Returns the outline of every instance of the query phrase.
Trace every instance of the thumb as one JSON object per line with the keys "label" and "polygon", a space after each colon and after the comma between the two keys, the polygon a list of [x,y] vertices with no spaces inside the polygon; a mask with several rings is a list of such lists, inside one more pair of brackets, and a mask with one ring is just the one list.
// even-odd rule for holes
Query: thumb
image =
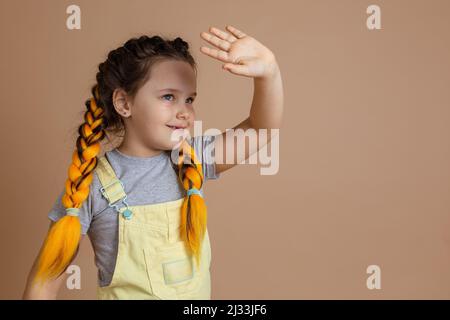
{"label": "thumb", "polygon": [[246,65],[236,64],[227,63],[223,65],[223,69],[226,70],[227,70],[235,74],[246,75],[247,75],[248,71],[248,67]]}

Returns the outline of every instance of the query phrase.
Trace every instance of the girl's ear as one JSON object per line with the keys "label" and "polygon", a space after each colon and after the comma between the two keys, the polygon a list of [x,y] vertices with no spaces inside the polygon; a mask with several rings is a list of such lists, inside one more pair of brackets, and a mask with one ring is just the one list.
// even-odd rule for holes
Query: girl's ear
{"label": "girl's ear", "polygon": [[113,104],[115,109],[118,114],[124,117],[129,117],[131,114],[131,106],[130,100],[127,94],[123,89],[119,88],[115,89],[112,96]]}

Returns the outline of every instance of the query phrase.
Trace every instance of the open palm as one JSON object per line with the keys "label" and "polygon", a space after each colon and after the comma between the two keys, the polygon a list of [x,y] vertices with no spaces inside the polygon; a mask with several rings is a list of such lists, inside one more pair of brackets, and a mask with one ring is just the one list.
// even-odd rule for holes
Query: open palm
{"label": "open palm", "polygon": [[210,33],[202,32],[200,37],[209,43],[215,46],[215,48],[210,48],[203,45],[200,49],[201,52],[220,61],[225,62],[223,68],[235,74],[250,77],[263,77],[271,72],[275,63],[275,59],[273,53],[266,47],[254,38],[231,26],[225,28],[231,33],[226,32],[214,27],[209,28]]}

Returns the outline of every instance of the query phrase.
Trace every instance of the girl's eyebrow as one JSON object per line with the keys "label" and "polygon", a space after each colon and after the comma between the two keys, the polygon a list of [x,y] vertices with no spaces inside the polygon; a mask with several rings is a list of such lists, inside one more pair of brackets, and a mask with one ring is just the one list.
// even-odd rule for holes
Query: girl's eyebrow
{"label": "girl's eyebrow", "polygon": [[[162,89],[157,92],[166,91],[181,92],[183,91],[173,88],[164,88],[166,89]],[[197,92],[192,92],[194,93],[191,93],[192,96],[197,96]]]}

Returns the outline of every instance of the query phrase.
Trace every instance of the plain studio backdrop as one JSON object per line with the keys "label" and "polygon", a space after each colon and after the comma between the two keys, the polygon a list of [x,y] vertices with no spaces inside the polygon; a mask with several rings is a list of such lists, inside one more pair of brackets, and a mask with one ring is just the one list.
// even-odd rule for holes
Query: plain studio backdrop
{"label": "plain studio backdrop", "polygon": [[[230,129],[248,116],[253,94],[253,80],[221,70],[222,64],[198,51],[201,45],[211,46],[199,37],[212,26],[224,29],[228,23],[256,38],[275,53],[282,72],[285,96],[284,122],[280,130],[280,168],[276,175],[260,175],[261,165],[243,164],[223,173],[220,179],[208,181],[205,186],[212,251],[212,299],[446,299],[450,298],[450,125],[450,43],[450,1],[380,1],[349,0],[267,1],[255,0],[197,1],[49,1],[2,0],[0,4],[2,121],[0,128],[2,149],[1,182],[2,219],[0,234],[0,299],[16,299],[21,297],[30,268],[48,228],[48,213],[64,185],[76,137],[73,132],[81,122],[99,64],[105,60],[107,53],[133,36],[159,34],[169,38],[180,36],[188,42],[199,66],[196,107],[197,119],[203,120],[203,129]],[[74,264],[81,269],[81,289],[61,288],[60,298],[95,299],[96,272],[90,240],[86,239]],[[66,8],[74,3],[81,8],[81,30],[68,30]],[[381,30],[369,30],[366,25],[368,7],[373,4],[381,8]],[[371,265],[380,270],[381,288],[370,290],[367,286]]]}

